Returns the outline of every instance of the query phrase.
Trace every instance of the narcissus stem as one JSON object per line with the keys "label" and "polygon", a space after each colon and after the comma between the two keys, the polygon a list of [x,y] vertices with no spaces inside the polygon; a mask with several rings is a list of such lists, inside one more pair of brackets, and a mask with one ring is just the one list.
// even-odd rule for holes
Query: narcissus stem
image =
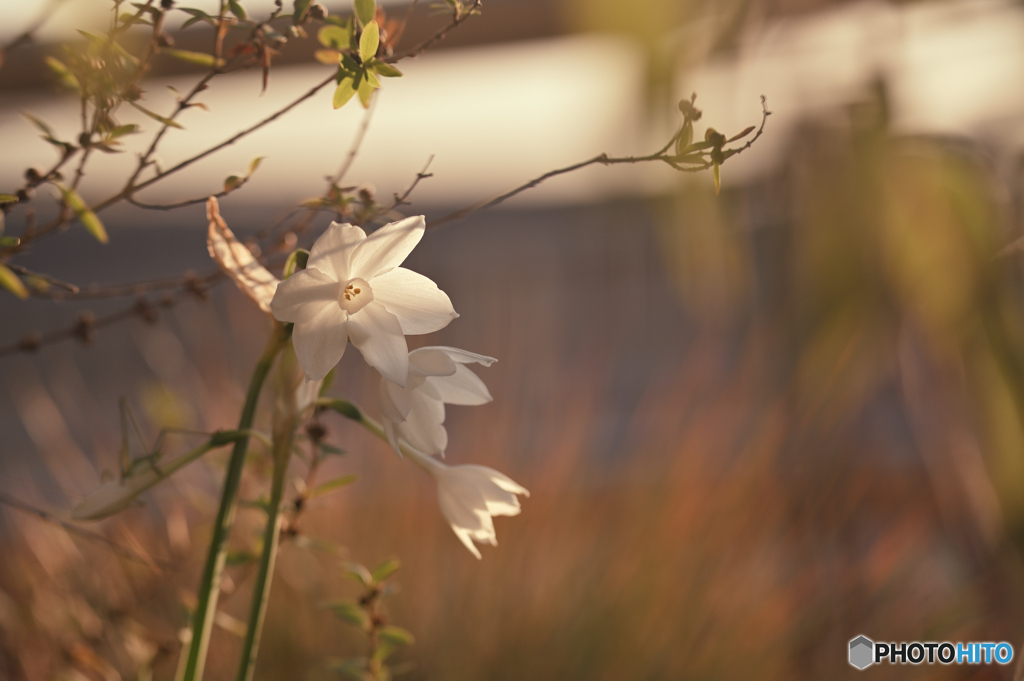
{"label": "narcissus stem", "polygon": [[[198,604],[193,617],[192,634],[188,656],[177,677],[181,681],[197,681],[202,678],[214,617],[216,612],[222,574],[226,559],[226,542],[233,524],[240,481],[248,447],[248,436],[236,441],[229,461],[220,503],[198,593]],[[290,334],[280,324],[275,324],[273,334],[253,372],[238,426],[238,431],[247,431],[251,429],[256,407],[262,386],[276,356],[288,341]]]}

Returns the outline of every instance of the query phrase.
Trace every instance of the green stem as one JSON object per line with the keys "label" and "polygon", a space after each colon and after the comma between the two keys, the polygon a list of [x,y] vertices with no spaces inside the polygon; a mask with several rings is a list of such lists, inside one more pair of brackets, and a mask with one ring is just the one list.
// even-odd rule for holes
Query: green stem
{"label": "green stem", "polygon": [[[218,601],[222,574],[226,559],[226,540],[233,524],[241,475],[247,452],[248,437],[236,440],[228,466],[222,496],[198,593],[199,601],[193,618],[192,635],[189,652],[185,665],[178,678],[182,681],[196,681],[202,678],[214,618]],[[241,415],[238,430],[247,431],[251,429],[258,398],[264,381],[278,352],[284,347],[289,335],[281,325],[275,325],[273,334],[253,373]]]}
{"label": "green stem", "polygon": [[[329,408],[358,423],[384,442],[388,442],[388,438],[381,424],[367,415],[357,406],[352,403],[341,399],[323,398],[317,401],[318,406]],[[433,457],[423,453],[413,447],[403,440],[399,440],[399,446],[401,454],[408,458],[416,465],[425,471],[431,473],[442,465]]]}
{"label": "green stem", "polygon": [[274,439],[274,464],[271,497],[267,510],[268,516],[263,539],[263,551],[253,591],[246,636],[243,644],[237,676],[237,681],[250,681],[254,671],[257,653],[262,632],[278,548],[282,519],[281,508],[283,499],[286,476],[293,443],[294,427],[288,427]]}

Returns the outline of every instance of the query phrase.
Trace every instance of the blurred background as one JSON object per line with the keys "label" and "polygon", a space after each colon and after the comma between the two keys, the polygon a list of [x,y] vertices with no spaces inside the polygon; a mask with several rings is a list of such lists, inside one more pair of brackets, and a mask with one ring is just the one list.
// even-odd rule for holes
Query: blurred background
{"label": "blurred background", "polygon": [[[762,93],[773,113],[759,142],[722,166],[722,192],[716,198],[709,172],[687,177],[660,166],[595,167],[554,179],[504,205],[429,232],[406,265],[434,279],[462,316],[438,334],[409,338],[410,346],[449,344],[500,358],[480,374],[496,399],[485,407],[448,409],[449,461],[497,467],[531,490],[520,517],[496,521],[500,544],[477,561],[459,544],[439,513],[432,481],[359,428],[326,415],[329,441],[348,452],[327,462],[322,479],[355,472],[358,483],[309,505],[281,549],[256,678],[331,679],[327,659],[363,654],[365,640],[319,605],[357,591],[321,541],[370,566],[396,555],[403,562],[389,616],[418,637],[398,658],[407,679],[853,679],[846,643],[861,633],[877,641],[1011,641],[1019,655],[1024,633],[1024,310],[1020,239],[1024,204],[1024,5],[1006,0],[896,2],[612,0],[487,0],[482,14],[452,33],[437,49],[401,65],[407,77],[385,83],[347,183],[372,185],[383,201],[406,188],[432,155],[430,170],[403,211],[433,219],[596,153],[645,154],[663,145],[680,121],[675,103],[695,92],[706,124],[730,135],[760,122]],[[145,314],[99,329],[90,345],[70,339],[0,359],[0,679],[171,679],[209,534],[226,454],[211,453],[111,520],[87,526],[130,550],[133,560],[9,505],[14,498],[60,517],[118,466],[120,397],[134,407],[148,436],[169,425],[209,430],[231,427],[270,324],[232,285],[220,285],[166,309],[150,294]],[[255,235],[297,202],[316,195],[343,160],[364,116],[356,104],[334,112],[324,92],[270,126],[140,196],[162,203],[213,193],[257,156],[267,157],[250,183],[221,202],[222,215],[238,234]],[[120,207],[103,214],[112,240],[103,247],[78,228],[39,244],[16,262],[85,287],[209,272],[203,206],[167,212]],[[20,186],[25,167],[49,167],[54,154],[18,112],[28,110],[72,136],[79,116],[75,99],[59,94],[42,60],[80,27],[107,21],[105,2],[66,0],[29,43],[7,53],[0,74],[0,190]],[[288,43],[261,97],[258,72],[226,77],[202,96],[210,111],[188,110],[160,153],[166,167],[260,119],[330,73],[312,61],[313,46]],[[136,300],[22,300],[0,295],[0,348],[70,325],[84,309],[104,316]],[[230,567],[207,678],[232,675],[239,645],[231,618],[245,618],[254,566]],[[880,666],[865,672],[874,678],[1011,679],[1012,666]],[[376,376],[350,350],[330,391],[376,412]],[[123,186],[131,159],[129,154],[99,158],[81,186],[85,198],[98,201]],[[168,62],[144,85],[152,109],[167,110],[198,75]],[[44,3],[4,1],[3,45],[32,25]],[[241,493],[248,500],[266,492],[269,459],[257,448]],[[260,513],[242,510],[231,542],[242,555],[262,531]],[[445,20],[416,7],[403,40],[413,45]],[[173,35],[179,46],[203,50],[211,35],[197,26]],[[10,213],[7,233],[18,233],[25,216]],[[272,3],[247,1],[250,15],[268,11]],[[322,218],[299,242],[307,244],[328,222]],[[185,450],[188,440],[170,439],[167,454]]]}

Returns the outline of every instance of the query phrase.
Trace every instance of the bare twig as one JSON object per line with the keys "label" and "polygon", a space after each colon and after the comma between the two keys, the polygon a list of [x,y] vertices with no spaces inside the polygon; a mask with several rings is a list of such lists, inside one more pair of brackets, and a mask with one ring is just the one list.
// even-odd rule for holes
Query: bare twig
{"label": "bare twig", "polygon": [[422,169],[417,174],[410,186],[400,195],[396,193],[393,204],[387,209],[389,213],[400,206],[408,204],[407,200],[411,194],[415,189],[421,180],[433,177],[432,173],[426,172],[434,159],[434,155],[430,155]]}
{"label": "bare twig", "polygon": [[345,160],[336,173],[330,181],[331,186],[338,185],[343,179],[351,167],[359,152],[367,132],[375,110],[377,101],[379,99],[379,95],[373,98],[369,107],[364,112],[360,126],[350,146]]}
{"label": "bare twig", "polygon": [[425,40],[418,45],[406,51],[382,59],[382,61],[389,63],[394,63],[403,59],[417,56],[445,38],[448,33],[459,26],[472,16],[477,13],[482,4],[482,0],[474,0],[473,4],[468,6],[463,13],[454,15],[452,21],[429,38]]}

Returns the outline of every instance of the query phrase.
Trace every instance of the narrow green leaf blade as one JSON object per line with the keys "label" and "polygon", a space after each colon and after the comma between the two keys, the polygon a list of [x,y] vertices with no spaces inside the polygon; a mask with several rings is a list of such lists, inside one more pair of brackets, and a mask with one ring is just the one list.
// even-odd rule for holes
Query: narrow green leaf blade
{"label": "narrow green leaf blade", "polygon": [[714,187],[716,196],[720,193],[720,166],[716,162],[713,166],[713,173]]}
{"label": "narrow green leaf blade", "polygon": [[371,83],[369,82],[367,78],[362,78],[358,88],[359,99],[364,108],[368,108],[375,89]]}
{"label": "narrow green leaf blade", "polygon": [[194,51],[171,48],[163,48],[161,52],[170,56],[190,63],[209,68],[220,67],[225,63],[223,59],[216,59],[213,55]]}
{"label": "narrow green leaf blade", "polygon": [[377,60],[373,60],[370,66],[376,74],[382,77],[402,77],[403,73],[398,69],[391,65]]}
{"label": "narrow green leaf blade", "polygon": [[247,14],[245,10],[240,3],[236,0],[228,0],[229,8],[232,14],[233,14],[238,18],[243,20],[247,19]]}
{"label": "narrow green leaf blade", "polygon": [[364,27],[373,22],[376,14],[375,0],[354,0],[354,12],[359,21],[360,25]]}
{"label": "narrow green leaf blade", "polygon": [[341,476],[318,486],[311,493],[310,497],[315,498],[324,495],[348,485],[356,481],[357,476],[353,474]]}
{"label": "narrow green leaf blade", "polygon": [[338,109],[345,105],[355,94],[355,90],[353,86],[353,77],[345,77],[339,84],[333,96],[333,108]]}
{"label": "narrow green leaf blade", "polygon": [[337,601],[326,604],[326,607],[332,611],[341,620],[359,627],[364,630],[368,630],[370,625],[369,618],[364,610],[354,603],[342,601]]}
{"label": "narrow green leaf blade", "polygon": [[370,21],[365,27],[360,38],[360,47],[359,52],[361,60],[364,64],[370,61],[376,54],[379,44],[379,27],[375,21]]}
{"label": "narrow green leaf blade", "polygon": [[185,129],[182,125],[168,118],[149,110],[134,102],[129,102],[130,105],[146,115],[170,127],[181,129]]}
{"label": "narrow green leaf blade", "polygon": [[390,643],[397,646],[409,645],[414,643],[415,639],[412,633],[401,627],[393,625],[389,625],[382,628],[378,633],[381,638]]}
{"label": "narrow green leaf blade", "polygon": [[17,196],[8,194],[0,194],[0,204],[15,203],[19,200]]}
{"label": "narrow green leaf blade", "polygon": [[87,230],[95,238],[101,243],[106,243],[110,240],[104,226],[98,217],[88,206],[82,198],[74,189],[58,185],[63,194],[64,201]]}
{"label": "narrow green leaf blade", "polygon": [[366,567],[356,562],[349,561],[345,564],[344,569],[346,575],[352,578],[365,586],[369,586],[373,584],[373,580],[372,575]]}
{"label": "narrow green leaf blade", "polygon": [[320,44],[327,48],[337,50],[348,49],[351,38],[351,30],[347,28],[335,25],[329,24],[323,26],[318,32],[317,37]]}
{"label": "narrow green leaf blade", "polygon": [[63,84],[67,87],[77,90],[81,89],[78,79],[74,76],[65,64],[52,56],[48,56],[45,60],[47,64],[55,73]]}
{"label": "narrow green leaf blade", "polygon": [[29,296],[29,292],[17,275],[4,265],[0,263],[0,286],[7,290],[19,298],[25,299]]}
{"label": "narrow green leaf blade", "polygon": [[400,566],[400,561],[397,559],[392,559],[383,563],[375,568],[372,573],[373,580],[378,583],[388,578],[398,570]]}

